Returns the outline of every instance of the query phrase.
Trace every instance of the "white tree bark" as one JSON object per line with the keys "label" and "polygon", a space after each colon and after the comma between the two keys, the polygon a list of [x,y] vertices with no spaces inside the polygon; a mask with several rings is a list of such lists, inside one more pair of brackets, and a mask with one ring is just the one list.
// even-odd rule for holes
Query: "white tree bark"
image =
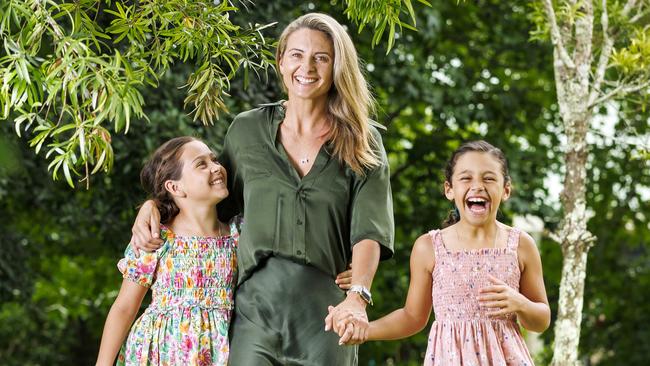
{"label": "white tree bark", "polygon": [[[631,24],[650,6],[650,1],[627,0],[618,17],[609,18],[606,0],[600,0],[600,26],[602,37],[594,38],[594,8],[592,0],[542,0],[554,50],[554,65],[557,99],[567,141],[564,159],[566,170],[561,200],[564,212],[559,231],[552,237],[562,245],[563,261],[557,319],[555,323],[555,339],[552,366],[577,365],[582,315],[584,286],[586,275],[588,251],[596,238],[587,230],[586,181],[586,166],[589,149],[586,138],[593,116],[594,108],[609,99],[650,88],[650,80],[647,76],[633,77],[617,81],[606,91],[601,88],[606,82],[606,74],[616,39],[621,33],[612,32],[610,20],[627,18]],[[558,18],[554,9],[564,9],[565,13]],[[597,61],[593,49],[599,53]]]}
{"label": "white tree bark", "polygon": [[[593,7],[591,1],[582,1],[580,10],[584,15],[577,18],[573,24],[558,25],[551,0],[544,0],[554,46],[554,65],[556,88],[559,108],[567,140],[564,157],[566,170],[561,200],[563,205],[564,215],[558,235],[563,254],[563,262],[557,318],[555,325],[554,354],[552,364],[556,366],[577,365],[583,303],[583,295],[587,264],[587,255],[592,237],[587,228],[586,201],[586,166],[588,151],[586,137],[592,116],[590,105],[590,75],[592,59],[593,17]],[[571,29],[571,32],[560,34],[559,29]],[[568,52],[567,47],[573,50],[572,56]]]}

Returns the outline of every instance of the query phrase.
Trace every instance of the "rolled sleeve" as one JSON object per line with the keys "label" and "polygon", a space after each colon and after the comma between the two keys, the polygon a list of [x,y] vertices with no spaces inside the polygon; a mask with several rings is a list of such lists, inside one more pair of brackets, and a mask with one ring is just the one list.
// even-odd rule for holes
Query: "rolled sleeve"
{"label": "rolled sleeve", "polygon": [[382,260],[390,258],[393,254],[393,242],[394,230],[393,207],[390,180],[390,170],[383,147],[381,151],[382,164],[378,167],[371,171],[357,182],[354,193],[351,210],[351,223],[350,238],[352,246],[365,239],[376,241],[380,244]]}

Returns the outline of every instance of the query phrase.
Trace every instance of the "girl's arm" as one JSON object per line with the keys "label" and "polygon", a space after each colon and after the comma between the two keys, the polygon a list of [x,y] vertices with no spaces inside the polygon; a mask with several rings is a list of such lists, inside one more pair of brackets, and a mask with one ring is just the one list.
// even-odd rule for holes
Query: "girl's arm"
{"label": "girl's arm", "polygon": [[481,289],[479,300],[483,306],[491,309],[488,315],[498,317],[511,313],[516,313],[518,319],[526,329],[536,332],[542,332],[547,329],[550,324],[550,310],[543,281],[541,259],[534,241],[528,234],[522,232],[518,249],[519,264],[521,269],[519,293],[502,281],[490,275],[491,285]]}
{"label": "girl's arm", "polygon": [[368,340],[386,340],[404,338],[419,332],[427,325],[432,306],[432,274],[435,260],[432,240],[429,234],[424,234],[417,239],[413,247],[410,259],[410,267],[411,275],[409,289],[404,307],[397,310],[377,320],[370,322]]}
{"label": "girl's arm", "polygon": [[536,332],[542,332],[549,327],[551,315],[543,279],[543,275],[541,259],[539,252],[533,238],[526,233],[522,233],[518,250],[518,254],[522,261],[523,267],[520,280],[520,292],[529,301],[524,301],[517,312],[517,316],[522,325],[527,329]]}
{"label": "girl's arm", "polygon": [[108,314],[105,324],[96,365],[113,365],[120,348],[133,322],[148,288],[137,284],[128,279],[124,279],[117,297]]}

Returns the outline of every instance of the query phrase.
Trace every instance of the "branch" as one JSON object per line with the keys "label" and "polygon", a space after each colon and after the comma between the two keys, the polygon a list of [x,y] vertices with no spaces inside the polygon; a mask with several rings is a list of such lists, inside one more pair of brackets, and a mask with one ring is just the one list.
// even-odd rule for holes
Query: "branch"
{"label": "branch", "polygon": [[551,36],[552,42],[558,53],[560,58],[564,64],[567,68],[574,69],[575,65],[573,61],[567,52],[564,46],[562,38],[558,26],[555,14],[551,0],[544,0],[544,5],[547,15],[549,23],[551,27]]}
{"label": "branch", "polygon": [[639,6],[635,12],[637,14],[633,16],[630,18],[630,23],[635,23],[641,19],[647,16],[649,13],[647,6],[648,4],[647,2],[643,2],[637,5]]}
{"label": "branch", "polygon": [[[578,73],[582,74],[581,70],[585,70],[580,66],[586,66],[590,67],[586,71],[591,69],[592,59],[592,48],[594,19],[594,12],[592,0],[586,0],[581,2],[581,7],[584,12],[584,16],[578,17],[575,23],[575,38],[574,61],[578,68]],[[587,79],[589,75],[583,74]]]}
{"label": "branch", "polygon": [[606,94],[598,98],[593,102],[589,104],[588,108],[590,109],[595,106],[616,96],[621,96],[636,92],[641,90],[645,88],[650,88],[650,79],[639,83],[630,85],[623,83],[619,85],[615,88]]}
{"label": "branch", "polygon": [[636,5],[637,0],[628,0],[628,1],[625,5],[622,11],[622,15],[624,16],[628,16],[630,12]]}
{"label": "branch", "polygon": [[602,0],[602,8],[601,23],[603,35],[603,46],[602,46],[596,71],[593,88],[591,91],[589,98],[589,103],[592,104],[598,96],[605,74],[607,68],[609,64],[609,59],[614,45],[614,41],[609,33],[609,18],[607,8],[607,0]]}

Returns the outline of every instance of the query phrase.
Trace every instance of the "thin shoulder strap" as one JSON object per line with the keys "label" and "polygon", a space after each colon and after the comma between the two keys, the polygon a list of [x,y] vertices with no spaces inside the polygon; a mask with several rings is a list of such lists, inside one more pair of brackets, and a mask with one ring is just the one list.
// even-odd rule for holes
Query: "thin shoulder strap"
{"label": "thin shoulder strap", "polygon": [[510,231],[508,238],[507,247],[515,250],[518,248],[520,235],[520,230],[516,228],[512,227]]}
{"label": "thin shoulder strap", "polygon": [[445,252],[444,248],[442,246],[441,235],[441,231],[437,229],[433,230],[432,230],[428,233],[431,238],[432,243],[434,251],[435,257],[438,258],[441,254]]}

